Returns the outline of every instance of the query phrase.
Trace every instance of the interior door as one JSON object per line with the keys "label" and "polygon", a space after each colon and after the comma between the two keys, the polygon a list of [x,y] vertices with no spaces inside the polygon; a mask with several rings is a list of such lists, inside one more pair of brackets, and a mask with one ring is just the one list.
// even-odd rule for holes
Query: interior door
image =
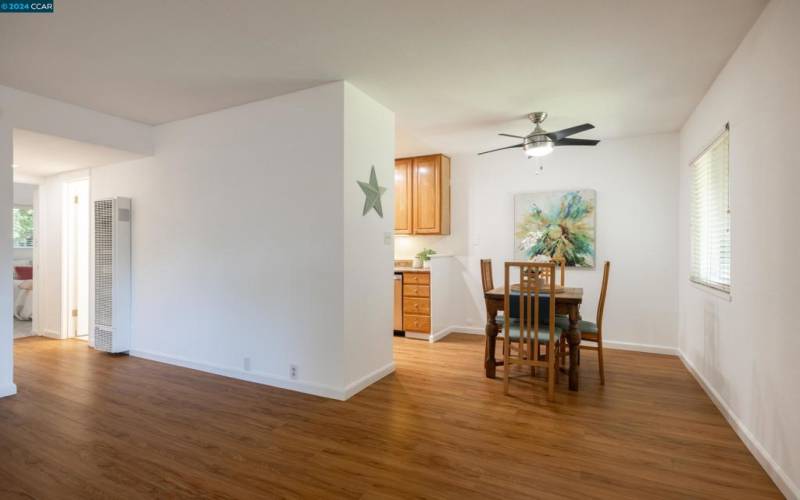
{"label": "interior door", "polygon": [[401,159],[395,161],[395,171],[394,175],[395,191],[395,233],[400,234],[412,234],[412,169],[413,159]]}
{"label": "interior door", "polygon": [[440,156],[431,156],[414,158],[413,163],[413,228],[414,234],[441,234],[441,181]]}

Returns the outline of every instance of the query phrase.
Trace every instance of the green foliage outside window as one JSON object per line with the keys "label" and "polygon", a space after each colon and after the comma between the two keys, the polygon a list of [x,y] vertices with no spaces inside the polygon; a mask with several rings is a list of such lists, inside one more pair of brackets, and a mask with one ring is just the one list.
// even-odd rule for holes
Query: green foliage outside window
{"label": "green foliage outside window", "polygon": [[13,242],[15,248],[33,248],[33,208],[23,208],[15,207],[13,210]]}

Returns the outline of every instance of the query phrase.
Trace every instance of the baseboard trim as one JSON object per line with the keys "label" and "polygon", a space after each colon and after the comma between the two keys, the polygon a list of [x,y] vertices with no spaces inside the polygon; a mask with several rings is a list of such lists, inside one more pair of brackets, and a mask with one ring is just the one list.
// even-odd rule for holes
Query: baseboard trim
{"label": "baseboard trim", "polygon": [[395,371],[395,363],[392,361],[386,365],[370,373],[350,384],[346,388],[344,392],[344,400],[349,399],[367,387],[381,379],[389,375]]}
{"label": "baseboard trim", "polygon": [[[270,386],[343,401],[347,399],[347,390],[339,389],[329,386],[285,378],[258,372],[251,372],[199,362],[160,353],[133,349],[128,352],[132,356],[149,360],[196,370],[236,379],[257,383]],[[363,381],[359,380],[353,384],[354,388]],[[367,377],[375,375],[371,374]]]}
{"label": "baseboard trim", "polygon": [[603,339],[603,348],[625,350],[650,353],[678,356],[679,352],[677,348],[665,346],[617,341]]}
{"label": "baseboard trim", "polygon": [[448,326],[430,335],[429,340],[432,343],[440,341],[452,333],[460,333],[480,335],[485,335],[485,331],[484,328],[461,326]]}
{"label": "baseboard trim", "polygon": [[0,398],[11,396],[17,394],[17,386],[14,384],[6,384],[4,385],[0,385]]}
{"label": "baseboard trim", "polygon": [[[678,356],[678,349],[672,347],[608,340],[603,340],[604,347],[610,349],[628,350],[632,351],[662,354]],[[483,328],[462,326],[458,326],[454,325],[443,328],[430,336],[429,340],[431,343],[440,341],[452,333],[460,333],[480,335],[485,335],[485,331]]]}
{"label": "baseboard trim", "polygon": [[787,498],[800,499],[800,488],[795,484],[761,444],[745,426],[719,394],[689,360],[682,351],[679,351],[679,357],[687,369],[697,381],[746,446],[779,489]]}
{"label": "baseboard trim", "polygon": [[61,333],[53,330],[43,329],[41,331],[37,333],[38,335],[50,338],[55,339],[61,340],[62,338]]}
{"label": "baseboard trim", "polygon": [[407,331],[405,333],[405,337],[411,339],[428,341],[430,339],[430,335],[429,334]]}

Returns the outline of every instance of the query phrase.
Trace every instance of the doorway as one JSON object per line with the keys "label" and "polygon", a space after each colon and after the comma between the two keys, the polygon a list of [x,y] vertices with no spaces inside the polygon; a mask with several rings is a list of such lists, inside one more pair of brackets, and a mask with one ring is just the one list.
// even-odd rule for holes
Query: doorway
{"label": "doorway", "polygon": [[90,264],[90,189],[89,178],[67,182],[65,188],[65,227],[64,250],[66,306],[65,310],[66,324],[66,337],[84,340],[89,340],[89,286]]}
{"label": "doorway", "polygon": [[38,313],[37,308],[37,288],[36,281],[38,277],[36,254],[38,238],[36,236],[38,225],[37,191],[38,185],[14,182],[13,187],[13,288],[12,296],[13,306],[13,335],[15,339],[33,335],[37,330]]}

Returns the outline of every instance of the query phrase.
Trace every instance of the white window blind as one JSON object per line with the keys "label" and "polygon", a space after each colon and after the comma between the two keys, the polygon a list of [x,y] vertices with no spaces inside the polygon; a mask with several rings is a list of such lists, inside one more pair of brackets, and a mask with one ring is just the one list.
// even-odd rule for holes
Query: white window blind
{"label": "white window blind", "polygon": [[691,247],[691,281],[725,292],[730,294],[731,255],[730,208],[729,197],[730,187],[729,164],[729,132],[727,124],[725,130],[692,164]]}

